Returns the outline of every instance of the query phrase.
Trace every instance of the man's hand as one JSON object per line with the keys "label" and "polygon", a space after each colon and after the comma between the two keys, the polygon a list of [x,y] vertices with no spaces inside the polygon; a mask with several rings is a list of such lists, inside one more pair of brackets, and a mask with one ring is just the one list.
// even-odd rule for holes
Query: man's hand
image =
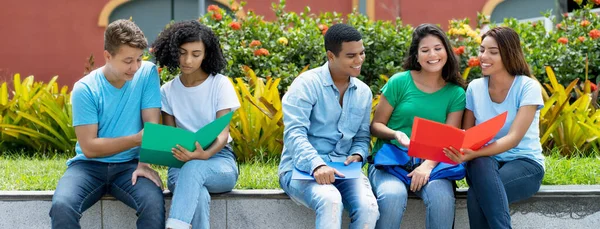
{"label": "man's hand", "polygon": [[354,154],[352,155],[347,157],[346,161],[344,163],[345,165],[349,165],[350,163],[357,162],[362,162],[363,158],[358,154]]}
{"label": "man's hand", "polygon": [[138,166],[132,175],[132,185],[135,185],[138,177],[144,177],[151,180],[155,184],[162,189],[162,182],[158,173],[149,166],[148,164],[144,163],[138,163]]}
{"label": "man's hand", "polygon": [[452,147],[448,148],[444,148],[443,151],[447,157],[458,164],[461,163],[474,159],[476,154],[474,150],[468,149],[460,149],[460,151]]}
{"label": "man's hand", "polygon": [[136,145],[136,146],[140,146],[142,142],[142,140],[144,129],[142,129],[142,130],[138,132],[138,133],[134,135],[134,141]]}
{"label": "man's hand", "polygon": [[207,152],[203,150],[199,142],[194,143],[196,144],[196,150],[192,152],[189,151],[183,147],[179,145],[172,149],[173,156],[177,159],[183,162],[186,162],[190,160],[197,159],[205,160],[209,158],[208,157]]}
{"label": "man's hand", "polygon": [[318,184],[324,185],[327,184],[331,184],[336,181],[335,180],[335,175],[337,175],[340,177],[344,177],[344,174],[343,174],[335,169],[330,167],[326,165],[323,165],[316,168],[313,173],[313,176]]}
{"label": "man's hand", "polygon": [[411,181],[410,190],[414,192],[420,191],[422,187],[426,185],[428,183],[430,176],[433,167],[428,164],[424,163],[423,163],[406,176],[411,177]]}
{"label": "man's hand", "polygon": [[407,148],[409,147],[410,141],[409,137],[403,132],[401,131],[396,131],[395,134],[395,140],[396,140],[403,146]]}

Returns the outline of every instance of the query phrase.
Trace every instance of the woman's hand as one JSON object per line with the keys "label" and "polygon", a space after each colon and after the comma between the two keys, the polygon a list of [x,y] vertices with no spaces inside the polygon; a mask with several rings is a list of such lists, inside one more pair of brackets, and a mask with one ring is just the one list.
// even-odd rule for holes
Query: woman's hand
{"label": "woman's hand", "polygon": [[396,131],[395,134],[395,140],[396,140],[403,146],[407,148],[409,147],[410,141],[409,137],[403,132],[401,131]]}
{"label": "woman's hand", "polygon": [[432,170],[434,167],[428,164],[424,163],[423,163],[415,169],[410,173],[406,176],[411,178],[411,181],[410,190],[414,192],[420,191],[422,187],[426,185],[429,180],[430,175]]}
{"label": "woman's hand", "polygon": [[474,151],[470,149],[460,149],[460,151],[452,147],[448,148],[444,148],[443,150],[446,156],[450,159],[458,164],[464,162],[469,161],[475,158],[475,151]]}
{"label": "woman's hand", "polygon": [[207,152],[203,150],[199,142],[195,142],[196,148],[196,150],[192,152],[189,151],[183,147],[179,145],[176,145],[176,147],[172,149],[173,156],[177,159],[183,162],[186,162],[190,160],[197,159],[203,160],[208,159],[207,156],[208,156]]}

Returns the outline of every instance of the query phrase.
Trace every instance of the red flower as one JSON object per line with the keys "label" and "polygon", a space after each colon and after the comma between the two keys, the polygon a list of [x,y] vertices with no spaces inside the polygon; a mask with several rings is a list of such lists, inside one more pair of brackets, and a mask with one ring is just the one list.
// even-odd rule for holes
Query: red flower
{"label": "red flower", "polygon": [[596,5],[600,5],[600,0],[594,0],[594,2]]}
{"label": "red flower", "polygon": [[454,53],[457,55],[462,55],[465,51],[465,46],[461,46],[457,48],[453,48]]}
{"label": "red flower", "polygon": [[468,66],[471,67],[476,67],[480,65],[480,63],[479,59],[475,57],[471,57],[468,61]]}
{"label": "red flower", "polygon": [[598,89],[597,85],[592,82],[589,80],[586,81],[590,83],[591,92],[593,92],[597,90]]}
{"label": "red flower", "polygon": [[237,12],[239,10],[238,6],[232,6],[231,9],[233,12]]}
{"label": "red flower", "polygon": [[556,26],[557,29],[561,29],[562,28],[562,24],[560,23],[559,22]]}
{"label": "red flower", "polygon": [[261,44],[261,42],[257,40],[253,40],[250,44],[249,47],[253,47],[260,46]]}
{"label": "red flower", "polygon": [[162,74],[161,73],[163,69],[164,68],[160,67],[158,69],[158,74]]}
{"label": "red flower", "polygon": [[214,14],[213,12],[212,18],[217,21],[223,20],[222,19],[222,14],[215,12]]}
{"label": "red flower", "polygon": [[584,42],[586,38],[582,36],[581,36],[579,38],[578,36],[578,40],[581,42]]}
{"label": "red flower", "polygon": [[596,39],[600,38],[600,30],[596,29],[594,29],[590,31],[589,34],[590,37],[595,40]]}
{"label": "red flower", "polygon": [[586,27],[591,24],[591,22],[587,20],[582,20],[584,21],[580,21],[582,22],[580,23],[582,27]]}
{"label": "red flower", "polygon": [[234,30],[240,30],[241,28],[241,24],[238,22],[231,22],[230,24],[229,22],[229,27],[233,29]]}
{"label": "red flower", "polygon": [[269,51],[267,49],[261,48],[254,51],[254,53],[255,56],[267,56],[269,55]]}
{"label": "red flower", "polygon": [[532,27],[536,28],[535,27],[537,26],[537,22],[532,22]]}
{"label": "red flower", "polygon": [[328,26],[323,24],[319,24],[318,27],[320,31],[321,31],[323,35],[325,35],[329,27]]}
{"label": "red flower", "polygon": [[209,5],[207,9],[208,12],[218,12],[220,9],[220,7],[216,5]]}
{"label": "red flower", "polygon": [[568,39],[566,37],[562,37],[557,40],[558,43],[567,44],[568,43]]}
{"label": "red flower", "polygon": [[564,13],[563,16],[563,17],[568,18],[569,16],[569,14],[568,13]]}

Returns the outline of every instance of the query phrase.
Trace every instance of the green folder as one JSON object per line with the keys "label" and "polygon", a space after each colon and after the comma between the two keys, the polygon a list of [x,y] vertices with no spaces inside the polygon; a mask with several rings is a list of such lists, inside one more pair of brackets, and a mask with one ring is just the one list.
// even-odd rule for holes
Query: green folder
{"label": "green folder", "polygon": [[225,115],[218,118],[212,122],[206,125],[195,133],[179,128],[151,123],[145,123],[140,152],[140,162],[179,168],[183,166],[184,162],[180,161],[173,156],[171,149],[178,144],[190,151],[196,150],[195,143],[198,140],[203,149],[207,149],[214,141],[217,137],[229,124],[233,114],[233,110]]}

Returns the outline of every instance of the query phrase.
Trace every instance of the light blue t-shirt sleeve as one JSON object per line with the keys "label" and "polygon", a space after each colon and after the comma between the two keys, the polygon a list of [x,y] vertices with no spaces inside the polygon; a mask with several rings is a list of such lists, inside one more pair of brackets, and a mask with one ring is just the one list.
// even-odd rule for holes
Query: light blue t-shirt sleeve
{"label": "light blue t-shirt sleeve", "polygon": [[473,109],[474,105],[473,92],[474,82],[473,82],[468,85],[465,95],[466,93],[466,103],[465,108],[471,111],[475,110]]}
{"label": "light blue t-shirt sleeve", "polygon": [[77,126],[93,124],[98,124],[98,108],[95,101],[93,94],[90,88],[85,84],[81,82],[77,82],[74,86],[71,95],[72,110],[73,120],[73,127]]}
{"label": "light blue t-shirt sleeve", "polygon": [[147,65],[148,69],[148,75],[144,76],[145,80],[144,87],[142,94],[141,109],[154,108],[160,108],[161,106],[160,82],[157,69],[155,65],[151,64]]}
{"label": "light blue t-shirt sleeve", "polygon": [[[541,85],[537,82],[528,78],[526,79],[530,79],[525,81],[520,99],[518,101],[518,108],[529,105],[538,105],[537,110],[543,108],[544,104],[541,89]],[[528,76],[524,76],[522,77],[526,77]]]}

